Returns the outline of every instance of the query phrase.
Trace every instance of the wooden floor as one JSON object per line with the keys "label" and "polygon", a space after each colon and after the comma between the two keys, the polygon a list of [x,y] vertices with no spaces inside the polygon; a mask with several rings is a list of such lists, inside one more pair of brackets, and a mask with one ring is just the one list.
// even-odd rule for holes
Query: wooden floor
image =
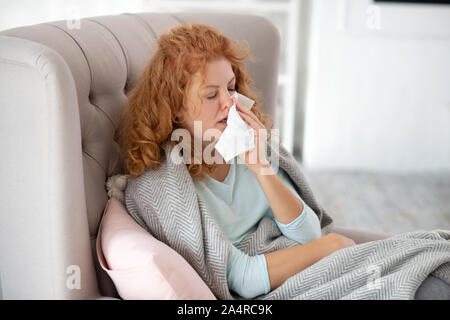
{"label": "wooden floor", "polygon": [[316,171],[308,170],[301,166],[302,170],[319,202],[332,217],[337,225],[380,232],[397,233],[419,230],[428,230],[443,229],[450,230],[450,172],[435,173],[395,174],[345,171]]}

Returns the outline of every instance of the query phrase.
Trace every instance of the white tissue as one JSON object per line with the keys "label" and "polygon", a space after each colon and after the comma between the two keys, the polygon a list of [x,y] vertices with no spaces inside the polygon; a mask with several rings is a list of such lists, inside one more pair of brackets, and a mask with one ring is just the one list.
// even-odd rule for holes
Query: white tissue
{"label": "white tissue", "polygon": [[[236,109],[236,105],[233,104],[229,112],[227,122],[227,126],[221,135],[215,147],[215,148],[222,156],[226,162],[227,162],[236,156],[244,152],[251,150],[255,147],[255,130],[250,126],[241,118]],[[237,92],[236,92],[231,96],[236,98],[241,106],[251,109],[254,103],[253,100]]]}

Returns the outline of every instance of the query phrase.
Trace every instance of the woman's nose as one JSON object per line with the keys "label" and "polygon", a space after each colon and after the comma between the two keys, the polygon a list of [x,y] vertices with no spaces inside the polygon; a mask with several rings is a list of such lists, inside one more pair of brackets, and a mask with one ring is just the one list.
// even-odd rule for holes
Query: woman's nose
{"label": "woman's nose", "polygon": [[225,102],[223,104],[223,108],[226,109],[230,109],[233,104],[233,99],[232,101],[233,97],[232,96],[228,96],[225,100]]}

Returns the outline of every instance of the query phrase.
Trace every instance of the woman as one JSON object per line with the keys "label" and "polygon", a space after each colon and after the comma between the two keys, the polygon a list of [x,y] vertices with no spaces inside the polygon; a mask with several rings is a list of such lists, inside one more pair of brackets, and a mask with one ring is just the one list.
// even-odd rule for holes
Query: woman
{"label": "woman", "polygon": [[[298,194],[293,183],[285,171],[281,169],[276,173],[268,160],[259,150],[266,150],[266,139],[260,139],[261,129],[273,129],[267,125],[271,118],[259,110],[260,97],[250,86],[252,82],[241,61],[249,57],[250,51],[227,38],[212,26],[197,24],[185,24],[172,29],[158,38],[158,48],[144,72],[141,80],[129,95],[129,102],[124,129],[121,135],[121,148],[125,156],[126,170],[133,180],[148,170],[156,170],[164,161],[165,146],[173,147],[180,141],[173,141],[173,131],[181,129],[189,133],[182,140],[184,148],[191,148],[185,165],[194,183],[198,197],[204,201],[232,245],[232,249],[227,261],[227,280],[229,289],[245,298],[254,298],[277,288],[293,275],[307,268],[335,251],[356,245],[354,241],[342,235],[326,232],[324,227],[331,225],[331,219],[316,206],[314,211]],[[255,131],[255,148],[239,155],[238,159],[226,162],[217,151],[210,147],[211,156],[219,160],[212,164],[204,159],[205,152],[195,153],[195,142],[201,141],[202,151],[217,140],[226,127],[226,119],[234,103],[240,117]],[[250,255],[237,248],[243,240],[254,232],[264,217],[269,217],[275,222],[281,232],[280,236],[296,241],[296,245],[290,245],[270,252]],[[232,96],[236,91],[256,101],[251,110],[241,106]],[[148,221],[134,213],[135,220],[148,227]],[[205,139],[211,130],[217,134]],[[136,211],[129,207],[129,212]]]}

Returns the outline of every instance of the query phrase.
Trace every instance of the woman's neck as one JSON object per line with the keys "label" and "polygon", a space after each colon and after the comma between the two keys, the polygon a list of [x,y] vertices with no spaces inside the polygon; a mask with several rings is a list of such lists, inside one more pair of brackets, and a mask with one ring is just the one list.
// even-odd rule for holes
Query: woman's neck
{"label": "woman's neck", "polygon": [[221,164],[217,165],[217,167],[215,171],[209,174],[210,177],[220,182],[223,182],[227,176],[229,172],[231,164],[223,163],[225,164]]}

